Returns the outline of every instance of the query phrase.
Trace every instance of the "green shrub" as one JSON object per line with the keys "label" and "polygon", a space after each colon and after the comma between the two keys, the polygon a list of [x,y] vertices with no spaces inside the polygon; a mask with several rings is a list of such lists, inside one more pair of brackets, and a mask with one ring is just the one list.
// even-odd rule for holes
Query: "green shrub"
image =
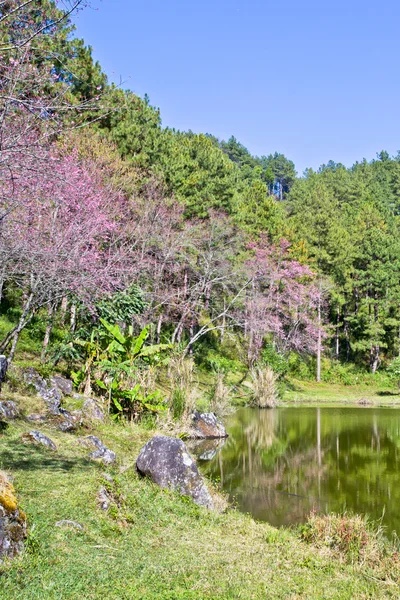
{"label": "green shrub", "polygon": [[266,344],[261,352],[260,363],[270,367],[277,375],[282,376],[286,375],[289,369],[289,363],[288,358],[277,351],[275,347],[271,344]]}

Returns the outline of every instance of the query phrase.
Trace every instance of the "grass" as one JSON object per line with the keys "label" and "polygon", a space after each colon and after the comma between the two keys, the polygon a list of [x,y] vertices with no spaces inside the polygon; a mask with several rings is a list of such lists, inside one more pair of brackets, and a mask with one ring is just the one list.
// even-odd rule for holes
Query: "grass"
{"label": "grass", "polygon": [[[387,579],[378,566],[348,563],[320,548],[316,540],[305,542],[297,531],[276,529],[231,509],[222,514],[210,512],[195,505],[188,499],[159,488],[138,476],[135,470],[135,460],[139,450],[152,433],[138,426],[124,426],[117,423],[101,425],[89,433],[97,435],[117,454],[117,465],[108,469],[87,459],[88,451],[77,443],[77,436],[46,427],[39,428],[57,443],[57,453],[21,443],[21,434],[33,427],[23,420],[13,423],[0,437],[0,469],[13,475],[16,492],[29,520],[29,537],[25,554],[0,568],[0,599],[27,600],[101,599],[150,600],[291,599],[335,599],[398,598],[398,589],[393,583],[393,573]],[[97,505],[97,492],[104,484],[104,471],[115,477],[114,495],[117,500],[105,514]],[[76,521],[83,526],[83,530],[56,527],[54,523],[64,519]],[[25,411],[30,407],[25,396]]]}
{"label": "grass", "polygon": [[292,380],[291,389],[287,390],[283,393],[282,403],[287,404],[310,404],[353,405],[396,406],[400,405],[400,391],[394,388],[390,388],[383,386],[374,386],[363,384],[348,386],[343,384],[321,383]]}

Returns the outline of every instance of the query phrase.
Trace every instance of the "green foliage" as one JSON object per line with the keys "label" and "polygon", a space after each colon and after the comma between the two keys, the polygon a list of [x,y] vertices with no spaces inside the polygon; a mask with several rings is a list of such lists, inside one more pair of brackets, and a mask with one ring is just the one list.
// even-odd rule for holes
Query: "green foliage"
{"label": "green foliage", "polygon": [[244,367],[243,363],[237,359],[228,357],[220,351],[212,349],[209,349],[203,359],[202,363],[205,369],[209,369],[218,373],[237,373],[243,371]]}
{"label": "green foliage", "polygon": [[183,415],[185,410],[186,402],[186,395],[185,391],[180,387],[175,387],[172,392],[171,397],[171,401],[170,406],[172,415],[174,420],[179,420]]}
{"label": "green foliage", "polygon": [[145,307],[142,290],[137,285],[133,284],[123,291],[115,293],[111,297],[101,300],[96,306],[99,316],[109,322],[113,322],[126,323],[131,321],[133,316],[142,313]]}
{"label": "green foliage", "polygon": [[392,378],[396,381],[399,387],[400,387],[400,356],[399,356],[394,359],[390,363],[387,368],[387,371]]}
{"label": "green foliage", "polygon": [[93,380],[99,390],[105,393],[108,399],[109,407],[112,405],[117,415],[126,415],[131,419],[138,419],[145,410],[156,412],[166,409],[165,402],[160,392],[156,390],[147,391],[142,384],[141,376],[146,369],[155,364],[163,364],[165,352],[171,349],[170,344],[145,345],[149,332],[149,326],[145,327],[137,336],[133,334],[132,325],[128,329],[128,333],[123,333],[120,327],[112,324],[101,318],[100,321],[101,327],[93,330],[89,340],[76,339],[74,343],[83,348],[86,355],[85,365],[78,371],[72,374],[75,385],[82,387],[88,392]]}
{"label": "green foliage", "polygon": [[260,363],[270,367],[277,375],[282,376],[286,375],[289,370],[289,362],[287,356],[280,354],[272,344],[265,344],[261,352]]}

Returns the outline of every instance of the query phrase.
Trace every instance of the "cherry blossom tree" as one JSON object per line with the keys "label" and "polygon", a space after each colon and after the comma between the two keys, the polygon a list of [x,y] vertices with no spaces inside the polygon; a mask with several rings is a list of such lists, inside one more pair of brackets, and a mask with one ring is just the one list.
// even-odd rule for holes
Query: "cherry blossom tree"
{"label": "cherry blossom tree", "polygon": [[319,309],[321,302],[319,289],[315,281],[315,276],[309,267],[291,258],[289,250],[290,244],[285,240],[281,240],[278,246],[269,244],[265,237],[257,244],[251,244],[250,248],[255,255],[245,263],[246,271],[252,283],[247,289],[243,322],[245,333],[248,340],[248,359],[250,364],[258,358],[265,337],[269,335],[279,352],[286,353],[291,350],[304,353],[315,353],[323,335]]}
{"label": "cherry blossom tree", "polygon": [[[111,293],[126,286],[131,281],[130,266],[125,249],[120,242],[121,225],[117,225],[119,208],[123,211],[124,201],[121,196],[104,187],[95,175],[84,168],[73,154],[69,156],[59,156],[56,151],[46,152],[42,149],[42,158],[47,157],[47,174],[39,173],[35,169],[29,178],[24,177],[25,171],[13,180],[13,197],[18,200],[13,207],[13,217],[3,219],[0,251],[6,254],[0,258],[5,267],[4,280],[21,288],[22,294],[21,316],[18,323],[6,336],[0,345],[2,351],[11,343],[10,359],[13,358],[19,334],[41,306],[58,304],[65,295],[72,295],[89,307],[102,295]],[[10,183],[7,179],[1,183],[1,191],[5,196]]]}

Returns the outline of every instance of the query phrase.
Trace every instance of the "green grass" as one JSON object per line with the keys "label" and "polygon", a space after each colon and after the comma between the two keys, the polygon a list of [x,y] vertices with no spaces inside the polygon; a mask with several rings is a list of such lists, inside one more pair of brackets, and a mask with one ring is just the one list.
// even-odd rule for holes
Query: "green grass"
{"label": "green grass", "polygon": [[400,405],[400,392],[393,387],[381,386],[379,385],[375,386],[363,384],[349,386],[342,384],[308,382],[292,380],[292,389],[285,391],[282,396],[282,402],[285,404],[329,404],[333,405],[344,404],[351,404],[383,406],[393,406]]}
{"label": "green grass", "polygon": [[[303,541],[297,531],[279,530],[234,510],[219,515],[198,507],[190,501],[140,478],[135,471],[135,462],[139,449],[152,434],[138,426],[102,425],[94,430],[73,435],[45,427],[39,428],[57,443],[58,453],[21,443],[21,434],[34,427],[29,422],[17,421],[0,438],[0,468],[13,475],[16,491],[29,520],[29,536],[26,552],[12,562],[4,565],[0,571],[0,600],[116,599],[137,600],[308,599],[398,598],[398,589],[390,579],[382,578],[381,570],[360,564],[350,564]],[[86,433],[96,434],[117,453],[118,465],[108,469],[87,459],[88,450],[77,444],[77,437]],[[102,475],[105,471],[115,476],[119,503],[106,513],[97,508],[96,495],[104,480]],[[84,527],[83,531],[55,527],[55,523],[61,519],[75,520]],[[30,407],[25,397],[25,411]]]}

